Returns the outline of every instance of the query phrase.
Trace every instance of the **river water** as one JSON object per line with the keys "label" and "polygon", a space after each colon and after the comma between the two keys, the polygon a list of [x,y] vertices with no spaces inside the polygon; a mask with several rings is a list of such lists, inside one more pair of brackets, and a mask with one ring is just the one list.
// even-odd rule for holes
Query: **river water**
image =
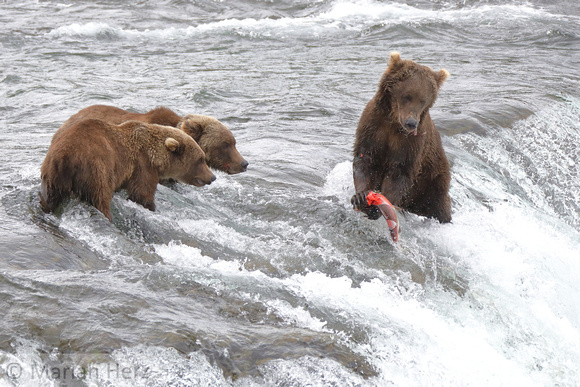
{"label": "river water", "polygon": [[[580,384],[580,96],[580,4],[574,0],[432,0],[402,1],[345,0],[139,1],[26,1],[0,3],[0,386],[188,386],[192,385],[377,386],[576,386]],[[122,191],[113,198],[113,224],[91,207],[72,199],[59,214],[44,214],[39,207],[40,167],[54,132],[70,115],[91,104],[106,104],[141,112],[163,105],[180,112],[213,115],[233,130],[241,154],[251,163],[247,172],[232,176],[221,173],[211,186],[158,186],[155,214],[129,201]],[[349,199],[354,192],[351,163],[355,129],[362,110],[374,93],[391,51],[436,69],[445,68],[451,73],[430,113],[440,131],[452,169],[451,191],[453,223],[442,225],[412,214],[401,215],[401,242],[393,244],[384,220],[370,221],[351,209]]]}

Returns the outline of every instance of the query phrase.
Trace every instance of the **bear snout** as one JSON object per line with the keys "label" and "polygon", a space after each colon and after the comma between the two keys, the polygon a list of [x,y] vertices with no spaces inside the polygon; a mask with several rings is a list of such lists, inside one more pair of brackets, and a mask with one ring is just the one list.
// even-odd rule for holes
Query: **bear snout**
{"label": "bear snout", "polygon": [[199,177],[194,178],[189,184],[193,185],[197,187],[202,187],[206,185],[209,185],[216,180],[216,176],[212,173],[210,179]]}
{"label": "bear snout", "polygon": [[404,123],[404,126],[406,130],[412,131],[416,130],[418,126],[419,121],[413,118],[407,118]]}
{"label": "bear snout", "polygon": [[210,179],[200,178],[199,180],[205,185],[209,185],[217,179],[217,178],[212,172],[211,177],[208,178]]}
{"label": "bear snout", "polygon": [[221,168],[217,168],[226,172],[231,175],[246,172],[249,164],[246,160],[242,158],[241,161],[233,161],[231,165],[229,162],[225,162],[225,163],[221,165]]}

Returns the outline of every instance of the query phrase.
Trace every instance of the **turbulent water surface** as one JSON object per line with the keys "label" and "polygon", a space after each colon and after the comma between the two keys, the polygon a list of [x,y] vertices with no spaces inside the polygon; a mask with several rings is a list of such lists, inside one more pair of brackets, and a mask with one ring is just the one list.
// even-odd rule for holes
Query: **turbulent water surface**
{"label": "turbulent water surface", "polygon": [[[0,3],[0,386],[45,386],[334,385],[576,386],[580,384],[580,154],[580,4],[574,0],[457,0],[377,1],[369,0],[117,1],[28,1]],[[44,214],[39,206],[40,168],[54,132],[70,115],[92,104],[107,104],[142,113],[161,104],[182,113],[214,115],[234,132],[240,153],[251,163],[247,172],[237,175],[220,174],[211,187],[159,186],[156,196],[157,212],[150,212],[119,193],[114,196],[112,224],[91,206],[72,199],[56,214]],[[349,200],[353,192],[351,154],[358,117],[374,93],[391,51],[436,69],[446,68],[451,74],[431,112],[452,165],[451,193],[454,223],[445,225],[411,214],[401,215],[401,242],[393,245],[384,220],[370,221],[351,209]]]}

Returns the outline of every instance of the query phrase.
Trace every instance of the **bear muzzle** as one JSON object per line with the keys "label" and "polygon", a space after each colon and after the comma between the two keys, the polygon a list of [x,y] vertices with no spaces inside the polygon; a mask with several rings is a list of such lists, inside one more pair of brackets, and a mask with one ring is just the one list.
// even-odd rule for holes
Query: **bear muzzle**
{"label": "bear muzzle", "polygon": [[411,131],[415,131],[417,128],[419,123],[418,120],[417,120],[413,118],[407,118],[404,123],[404,126],[406,130]]}
{"label": "bear muzzle", "polygon": [[193,185],[197,187],[201,187],[206,185],[210,185],[212,182],[216,180],[216,176],[212,173],[210,178],[204,178],[198,177],[194,178],[190,184]]}
{"label": "bear muzzle", "polygon": [[235,169],[236,170],[229,173],[232,174],[244,172],[246,171],[249,164],[244,158],[240,164],[239,162],[239,167]]}
{"label": "bear muzzle", "polygon": [[248,171],[247,170],[247,168],[249,164],[245,159],[242,159],[242,161],[238,163],[234,163],[233,165],[227,162],[222,164],[220,169],[231,175],[240,173]]}
{"label": "bear muzzle", "polygon": [[[401,122],[402,129],[403,129],[406,136],[413,134],[413,136],[417,136],[419,135],[418,130],[419,120],[410,116],[412,117],[408,117]],[[421,135],[425,134],[426,133],[421,133]]]}

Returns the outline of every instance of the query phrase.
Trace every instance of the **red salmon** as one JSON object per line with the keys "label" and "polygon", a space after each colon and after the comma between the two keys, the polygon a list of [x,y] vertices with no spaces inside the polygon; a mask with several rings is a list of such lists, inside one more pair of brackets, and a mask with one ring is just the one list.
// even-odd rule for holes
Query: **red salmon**
{"label": "red salmon", "polygon": [[394,207],[385,196],[374,191],[370,191],[367,196],[367,202],[369,206],[373,205],[377,206],[386,220],[392,237],[393,241],[397,242],[399,237],[399,224],[398,217],[396,211]]}

